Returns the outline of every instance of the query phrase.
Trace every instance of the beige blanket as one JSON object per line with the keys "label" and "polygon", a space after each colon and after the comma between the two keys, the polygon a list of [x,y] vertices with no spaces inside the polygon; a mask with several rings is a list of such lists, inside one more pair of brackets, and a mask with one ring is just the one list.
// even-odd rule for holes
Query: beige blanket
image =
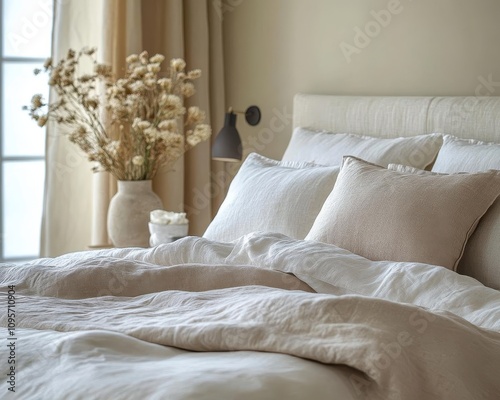
{"label": "beige blanket", "polygon": [[[196,351],[220,351],[243,350],[283,353],[328,364],[341,364],[354,368],[350,378],[354,392],[362,399],[497,399],[500,392],[500,333],[480,328],[447,311],[429,311],[417,306],[371,297],[348,294],[340,296],[314,293],[308,285],[289,274],[253,266],[192,264],[164,266],[106,256],[87,256],[56,261],[52,267],[49,261],[22,266],[0,267],[0,281],[3,288],[14,284],[19,312],[16,317],[17,327],[41,330],[68,331],[105,330],[119,332],[149,342]],[[2,326],[6,326],[7,320],[4,312],[1,317]]]}

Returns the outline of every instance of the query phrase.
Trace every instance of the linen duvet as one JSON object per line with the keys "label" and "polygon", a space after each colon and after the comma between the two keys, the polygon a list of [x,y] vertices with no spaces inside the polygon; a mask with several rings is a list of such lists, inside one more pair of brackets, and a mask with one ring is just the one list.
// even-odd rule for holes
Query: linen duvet
{"label": "linen duvet", "polygon": [[[4,301],[1,316],[4,338],[12,334],[16,364],[8,364],[8,354],[3,355],[0,370],[4,380],[1,398],[36,399],[343,399],[499,399],[500,386],[500,292],[442,267],[415,263],[373,262],[334,246],[311,241],[295,240],[279,234],[254,232],[228,244],[192,237],[150,249],[117,249],[77,253],[0,268],[0,278]],[[15,314],[9,319],[7,299],[13,299]],[[14,372],[14,387],[8,374]]]}

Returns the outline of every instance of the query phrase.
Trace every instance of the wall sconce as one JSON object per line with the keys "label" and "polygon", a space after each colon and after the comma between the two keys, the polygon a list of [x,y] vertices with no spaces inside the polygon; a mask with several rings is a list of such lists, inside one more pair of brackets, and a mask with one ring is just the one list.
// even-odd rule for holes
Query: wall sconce
{"label": "wall sconce", "polygon": [[237,111],[233,111],[231,106],[225,116],[225,122],[223,127],[218,134],[212,146],[212,159],[221,161],[232,162],[242,161],[242,142],[236,127],[236,114],[244,114],[248,124],[254,126],[260,122],[261,116],[260,109],[256,106],[249,106],[245,112]]}

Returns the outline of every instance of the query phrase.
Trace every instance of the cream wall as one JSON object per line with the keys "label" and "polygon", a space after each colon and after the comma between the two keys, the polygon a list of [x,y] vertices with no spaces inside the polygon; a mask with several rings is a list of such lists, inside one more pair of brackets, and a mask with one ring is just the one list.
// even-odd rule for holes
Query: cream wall
{"label": "cream wall", "polygon": [[[227,105],[240,110],[254,103],[260,106],[263,113],[263,121],[256,127],[250,127],[240,117],[238,129],[245,143],[245,153],[254,150],[273,158],[281,157],[291,134],[291,116],[293,95],[297,92],[367,95],[472,95],[476,93],[500,95],[500,0],[256,0],[224,0],[221,15],[224,20],[224,37]],[[373,35],[366,43],[361,43],[358,28]],[[376,13],[386,18],[378,22],[372,12]]]}

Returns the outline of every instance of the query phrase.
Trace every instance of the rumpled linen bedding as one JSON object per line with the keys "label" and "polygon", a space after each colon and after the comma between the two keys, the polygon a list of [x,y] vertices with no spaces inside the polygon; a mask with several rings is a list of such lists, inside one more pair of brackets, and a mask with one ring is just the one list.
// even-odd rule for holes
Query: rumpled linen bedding
{"label": "rumpled linen bedding", "polygon": [[[37,399],[343,399],[499,399],[500,386],[500,292],[485,287],[475,280],[441,267],[414,263],[373,262],[331,245],[308,241],[294,240],[280,234],[252,233],[232,243],[219,243],[200,238],[190,237],[151,249],[119,249],[74,253],[52,259],[42,259],[20,266],[1,266],[0,277],[2,292],[14,284],[16,303],[16,393],[9,393],[4,382],[2,398]],[[10,367],[3,356],[0,369],[4,381]],[[6,304],[2,307],[1,324],[7,327]]]}

